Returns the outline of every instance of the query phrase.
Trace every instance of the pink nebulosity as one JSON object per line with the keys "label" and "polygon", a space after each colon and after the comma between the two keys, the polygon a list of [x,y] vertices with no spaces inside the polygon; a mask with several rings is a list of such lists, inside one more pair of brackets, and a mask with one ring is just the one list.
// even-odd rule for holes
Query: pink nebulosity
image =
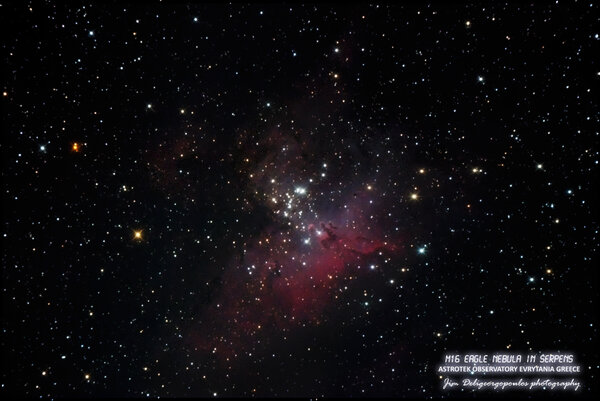
{"label": "pink nebulosity", "polygon": [[[214,353],[226,359],[233,357],[244,351],[256,349],[256,342],[278,333],[287,333],[295,326],[318,325],[327,317],[327,307],[335,306],[341,288],[350,285],[361,274],[369,274],[367,266],[379,260],[386,254],[395,252],[399,246],[389,241],[378,239],[384,237],[363,221],[363,207],[361,198],[354,198],[354,203],[338,216],[338,220],[345,223],[338,226],[332,221],[307,223],[305,231],[284,230],[272,227],[261,232],[253,242],[247,245],[243,260],[236,261],[237,266],[227,271],[220,294],[209,307],[205,314],[211,322],[204,327],[210,327],[210,331],[199,334],[195,339],[195,348]],[[364,234],[358,227],[367,227],[368,235]]]}
{"label": "pink nebulosity", "polygon": [[[369,274],[367,266],[379,263],[386,255],[398,251],[398,241],[389,238],[377,223],[382,211],[374,194],[364,183],[356,182],[340,191],[331,191],[332,183],[311,172],[315,171],[315,164],[303,156],[306,143],[274,129],[262,139],[262,143],[250,142],[247,160],[253,160],[252,166],[242,166],[241,173],[249,178],[249,186],[257,201],[267,206],[272,212],[273,223],[245,242],[243,257],[233,258],[226,270],[218,294],[201,314],[202,320],[189,336],[193,349],[215,354],[222,360],[228,361],[244,353],[254,353],[261,345],[267,350],[272,339],[286,337],[296,326],[317,326],[329,318],[328,309],[337,305],[342,289],[351,287],[360,274]],[[340,194],[334,200],[328,193]]]}

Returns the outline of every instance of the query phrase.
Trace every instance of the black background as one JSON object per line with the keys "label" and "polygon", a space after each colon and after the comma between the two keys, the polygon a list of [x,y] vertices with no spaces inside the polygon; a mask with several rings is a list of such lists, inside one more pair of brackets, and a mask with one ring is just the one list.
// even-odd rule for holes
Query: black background
{"label": "black background", "polygon": [[[584,368],[582,395],[597,392],[598,224],[596,185],[598,176],[598,8],[588,2],[522,4],[300,5],[203,5],[14,3],[2,6],[3,95],[2,100],[2,394],[33,396],[399,396],[442,396],[435,368],[445,352],[459,350],[572,351]],[[301,159],[272,169],[291,186],[314,175],[324,161],[330,165],[310,206],[331,216],[366,183],[375,182],[380,212],[373,224],[386,236],[401,232],[402,250],[390,253],[387,267],[360,277],[340,299],[326,303],[322,325],[291,326],[284,342],[275,328],[265,333],[262,343],[241,346],[238,358],[228,361],[195,349],[193,333],[214,332],[219,317],[210,307],[225,289],[243,245],[267,229],[286,226],[248,180],[248,172],[260,170],[263,154],[278,155],[276,146],[253,147],[275,130],[298,145]],[[363,291],[367,289],[372,306],[365,316]],[[409,201],[413,187],[419,187],[419,201]],[[131,238],[135,229],[143,229],[143,241]],[[425,255],[415,250],[426,243]]]}

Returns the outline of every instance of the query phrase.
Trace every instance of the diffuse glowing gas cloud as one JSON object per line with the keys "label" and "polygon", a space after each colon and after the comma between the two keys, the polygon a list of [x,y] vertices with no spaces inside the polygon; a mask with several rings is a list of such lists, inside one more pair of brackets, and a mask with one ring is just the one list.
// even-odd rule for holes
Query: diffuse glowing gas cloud
{"label": "diffuse glowing gas cloud", "polygon": [[[242,258],[232,258],[231,266],[226,269],[221,290],[201,316],[204,323],[194,338],[194,348],[217,354],[227,359],[249,350],[256,351],[259,335],[262,342],[278,333],[290,331],[298,325],[318,325],[326,318],[327,309],[361,272],[368,274],[367,267],[379,264],[387,254],[398,250],[397,242],[389,239],[376,225],[373,217],[380,210],[369,187],[360,183],[335,191],[327,190],[332,184],[325,179],[320,181],[310,172],[310,163],[301,157],[301,146],[291,138],[274,131],[266,140],[269,149],[278,149],[266,153],[253,170],[248,172],[251,190],[262,203],[272,210],[273,223],[257,233],[253,239],[246,242]],[[281,157],[281,149],[288,153]]]}

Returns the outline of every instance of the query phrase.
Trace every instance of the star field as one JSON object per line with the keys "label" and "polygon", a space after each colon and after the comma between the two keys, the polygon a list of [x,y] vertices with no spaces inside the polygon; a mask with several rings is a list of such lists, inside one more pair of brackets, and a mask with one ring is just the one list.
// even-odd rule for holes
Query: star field
{"label": "star field", "polygon": [[2,369],[0,393],[15,397],[445,397],[434,369],[446,352],[468,350],[573,351],[583,366],[581,396],[597,393],[598,356],[598,155],[598,8],[595,3],[347,5],[64,4],[50,1],[2,4],[4,77],[2,88]]}

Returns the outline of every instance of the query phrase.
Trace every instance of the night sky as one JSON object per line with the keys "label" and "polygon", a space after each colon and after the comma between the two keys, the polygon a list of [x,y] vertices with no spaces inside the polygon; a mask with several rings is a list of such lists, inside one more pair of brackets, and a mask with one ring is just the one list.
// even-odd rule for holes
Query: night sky
{"label": "night sky", "polygon": [[24,1],[1,5],[2,45],[2,267],[1,394],[33,397],[394,396],[444,396],[435,368],[447,351],[572,351],[583,367],[581,396],[598,392],[598,194],[598,6],[589,2],[518,4],[300,5],[107,4]]}

